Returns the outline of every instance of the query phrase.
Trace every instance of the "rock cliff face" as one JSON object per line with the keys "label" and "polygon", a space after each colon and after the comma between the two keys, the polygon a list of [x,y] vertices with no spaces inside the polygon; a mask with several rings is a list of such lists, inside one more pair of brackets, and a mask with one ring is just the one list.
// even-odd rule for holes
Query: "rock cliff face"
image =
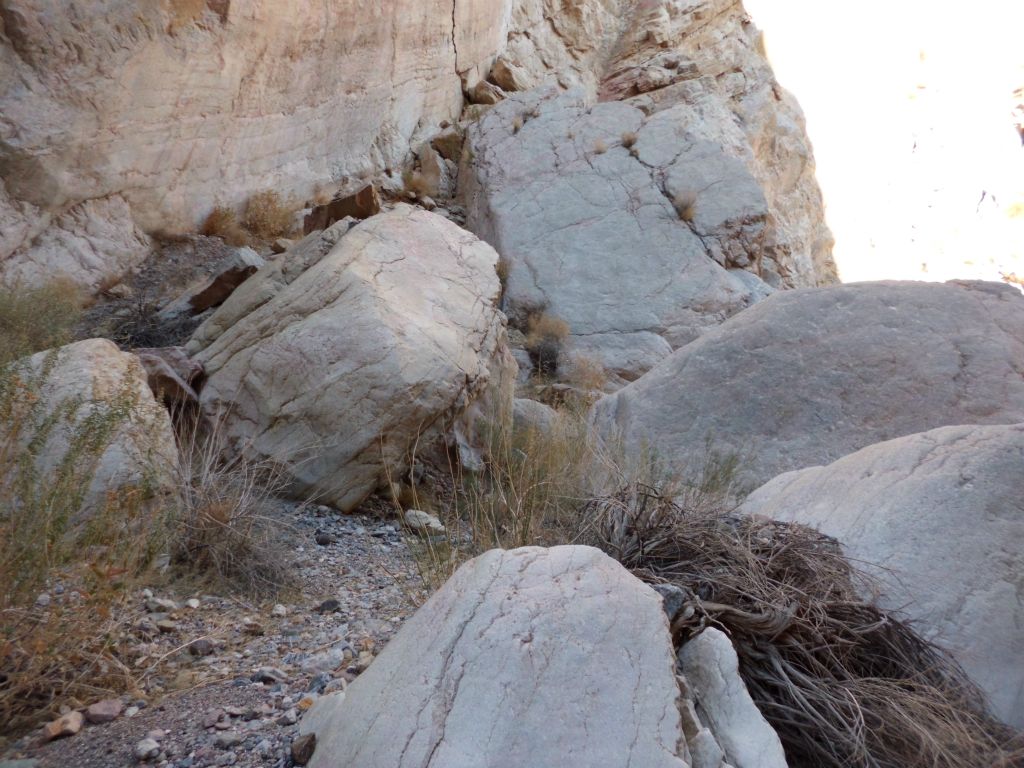
{"label": "rock cliff face", "polygon": [[[190,230],[215,204],[238,205],[255,192],[270,189],[299,201],[320,187],[332,189],[363,175],[397,174],[413,148],[461,115],[464,99],[485,76],[505,89],[523,90],[553,79],[605,100],[629,98],[649,114],[686,100],[690,110],[679,120],[704,124],[730,154],[739,157],[762,186],[769,215],[761,245],[765,278],[781,285],[805,285],[831,280],[830,246],[799,111],[779,89],[757,47],[757,36],[738,2],[660,0],[453,0],[448,4],[425,4],[407,0],[369,6],[344,0],[299,7],[277,0],[162,0],[59,3],[55,0],[8,0],[0,14],[0,279],[34,281],[67,263],[78,281],[92,288],[143,260],[137,230]],[[105,262],[88,255],[115,251]]]}

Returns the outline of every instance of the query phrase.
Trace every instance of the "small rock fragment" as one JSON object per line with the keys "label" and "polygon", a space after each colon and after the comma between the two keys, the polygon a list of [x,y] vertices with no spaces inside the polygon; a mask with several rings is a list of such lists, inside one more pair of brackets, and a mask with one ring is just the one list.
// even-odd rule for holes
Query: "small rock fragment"
{"label": "small rock fragment", "polygon": [[313,755],[316,748],[316,736],[313,732],[298,737],[292,742],[291,749],[291,754],[293,762],[298,766],[305,766],[309,762]]}
{"label": "small rock fragment", "polygon": [[338,612],[341,608],[341,603],[336,599],[330,598],[320,603],[315,610],[316,612],[321,614]]}
{"label": "small rock fragment", "polygon": [[84,721],[84,717],[82,713],[77,711],[72,711],[45,725],[43,729],[44,740],[49,741],[58,738],[75,735],[81,730]]}
{"label": "small rock fragment", "polygon": [[147,737],[137,743],[133,751],[134,756],[138,761],[143,762],[150,760],[158,756],[160,752],[160,745],[156,740]]}
{"label": "small rock fragment", "polygon": [[190,643],[188,647],[189,653],[194,656],[207,656],[213,653],[214,649],[214,645],[212,641],[207,638],[198,638]]}
{"label": "small rock fragment", "polygon": [[94,703],[87,708],[85,715],[86,720],[90,723],[94,724],[98,724],[110,722],[118,718],[121,714],[123,710],[123,705],[121,701],[117,699],[109,699]]}
{"label": "small rock fragment", "polygon": [[436,516],[420,510],[414,509],[407,509],[404,514],[404,520],[407,526],[414,531],[426,534],[433,533],[444,534],[446,529]]}

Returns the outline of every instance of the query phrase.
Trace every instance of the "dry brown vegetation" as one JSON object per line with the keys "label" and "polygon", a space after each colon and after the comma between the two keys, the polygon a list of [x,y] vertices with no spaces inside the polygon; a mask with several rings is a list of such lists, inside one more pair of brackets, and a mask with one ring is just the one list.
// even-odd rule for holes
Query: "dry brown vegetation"
{"label": "dry brown vegetation", "polygon": [[292,231],[295,206],[283,201],[276,191],[269,190],[252,195],[247,202],[244,218],[242,223],[246,230],[254,236],[263,240],[268,240],[289,235]]}
{"label": "dry brown vegetation", "polygon": [[420,197],[429,196],[430,192],[429,185],[426,178],[421,171],[410,168],[406,168],[402,173],[403,185],[407,192],[411,192]]}
{"label": "dry brown vegetation", "polygon": [[533,312],[528,318],[525,345],[537,373],[543,376],[554,375],[557,371],[562,347],[570,331],[568,324],[561,318],[546,312]]}
{"label": "dry brown vegetation", "polygon": [[621,134],[621,142],[622,146],[628,149],[633,147],[636,143],[638,139],[638,135],[634,132],[628,131]]}
{"label": "dry brown vegetation", "polygon": [[676,211],[680,219],[687,222],[691,222],[694,220],[698,198],[698,194],[694,191],[690,190],[683,190],[674,195],[672,201]]}
{"label": "dry brown vegetation", "polygon": [[593,146],[593,154],[603,154],[608,151],[608,146],[606,142],[600,139],[594,141]]}
{"label": "dry brown vegetation", "polygon": [[200,230],[201,234],[213,237],[219,237],[228,244],[236,247],[248,244],[250,239],[239,222],[237,214],[230,208],[223,206],[216,206],[207,216]]}

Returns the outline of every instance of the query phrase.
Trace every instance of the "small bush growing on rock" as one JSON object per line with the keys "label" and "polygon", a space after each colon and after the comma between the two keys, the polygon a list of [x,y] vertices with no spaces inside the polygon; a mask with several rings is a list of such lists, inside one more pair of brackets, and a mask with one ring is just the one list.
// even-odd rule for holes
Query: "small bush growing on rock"
{"label": "small bush growing on rock", "polygon": [[603,154],[608,151],[608,146],[606,142],[600,139],[594,141],[593,148],[593,154]]}
{"label": "small bush growing on rock", "polygon": [[631,131],[627,131],[622,134],[621,141],[622,146],[628,149],[633,147],[636,144],[638,137],[636,133]]}
{"label": "small bush growing on rock", "polygon": [[522,128],[524,124],[524,120],[522,116],[516,116],[513,120],[512,126],[514,134],[517,134]]}
{"label": "small bush growing on rock", "polygon": [[601,363],[584,355],[574,354],[569,364],[566,379],[566,383],[578,390],[589,404],[601,393],[607,382],[607,372]]}
{"label": "small bush growing on rock", "polygon": [[200,230],[201,234],[213,237],[220,237],[227,244],[238,247],[249,244],[249,237],[240,224],[236,213],[230,208],[223,206],[215,206],[206,218]]}
{"label": "small bush growing on rock", "polygon": [[528,319],[527,332],[525,347],[529,353],[535,369],[538,374],[548,376],[554,375],[557,371],[560,353],[565,340],[569,334],[569,326],[564,320],[546,312],[532,314]]}
{"label": "small bush growing on rock", "polygon": [[284,237],[291,233],[294,213],[294,207],[287,205],[275,191],[269,190],[252,195],[247,202],[243,224],[246,230],[254,236],[263,240],[269,240],[279,237]]}
{"label": "small bush growing on rock", "polygon": [[698,196],[696,192],[691,190],[683,190],[676,194],[672,199],[673,205],[680,219],[687,222],[692,222],[694,218]]}
{"label": "small bush growing on rock", "polygon": [[0,288],[0,366],[39,351],[56,347],[70,341],[73,327],[80,317],[83,307],[84,297],[80,289],[68,280],[56,280],[48,284],[35,288]]}

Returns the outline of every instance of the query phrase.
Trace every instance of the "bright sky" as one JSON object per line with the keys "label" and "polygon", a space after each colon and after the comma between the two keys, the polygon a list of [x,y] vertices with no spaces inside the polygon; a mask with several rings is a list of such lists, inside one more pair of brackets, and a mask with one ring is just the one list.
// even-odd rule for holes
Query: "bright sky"
{"label": "bright sky", "polygon": [[918,0],[866,0],[856,3],[816,0],[746,0],[747,8],[766,37],[768,53],[780,82],[795,95],[806,113],[829,221],[837,240],[835,253],[843,281],[891,278],[944,280],[955,277],[999,278],[1001,272],[1024,276],[1024,148],[1011,120],[1012,92],[1024,84],[1024,0],[977,0],[969,5]]}

